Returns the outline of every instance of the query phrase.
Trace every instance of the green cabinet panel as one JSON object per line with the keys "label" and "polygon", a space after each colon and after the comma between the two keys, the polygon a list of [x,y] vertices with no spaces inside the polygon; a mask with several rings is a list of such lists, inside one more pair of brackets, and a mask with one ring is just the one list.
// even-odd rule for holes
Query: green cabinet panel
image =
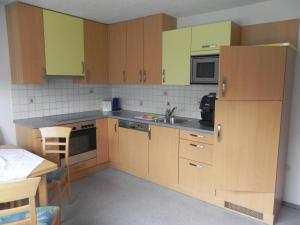
{"label": "green cabinet panel", "polygon": [[209,54],[213,54],[218,53],[220,46],[225,45],[230,45],[231,43],[231,38],[232,22],[230,21],[226,21],[224,22],[220,22],[220,23],[200,25],[198,26],[192,27],[192,35],[191,54],[194,55]]}
{"label": "green cabinet panel", "polygon": [[44,28],[45,49],[46,67],[46,75],[77,76],[84,76],[84,35],[83,20],[79,18],[70,16],[63,14],[47,10],[43,10]]}
{"label": "green cabinet panel", "polygon": [[191,32],[191,28],[184,28],[182,29],[172,30],[163,32],[163,84],[170,85],[190,85],[190,60]]}

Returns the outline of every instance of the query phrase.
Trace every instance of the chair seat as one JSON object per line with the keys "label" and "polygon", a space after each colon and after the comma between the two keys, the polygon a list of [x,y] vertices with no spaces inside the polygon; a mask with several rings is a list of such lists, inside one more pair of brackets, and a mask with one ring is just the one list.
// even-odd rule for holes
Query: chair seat
{"label": "chair seat", "polygon": [[65,176],[66,170],[64,167],[59,167],[57,170],[47,174],[47,181],[48,183],[52,183],[56,181],[59,181],[60,180]]}
{"label": "chair seat", "polygon": [[[53,206],[48,206],[46,207],[38,207],[36,208],[37,220],[37,225],[51,225],[59,212],[59,207]],[[29,217],[29,212],[22,212],[24,213],[12,214],[14,215],[4,216],[0,217],[0,224],[5,224],[15,222],[22,220],[23,220]]]}

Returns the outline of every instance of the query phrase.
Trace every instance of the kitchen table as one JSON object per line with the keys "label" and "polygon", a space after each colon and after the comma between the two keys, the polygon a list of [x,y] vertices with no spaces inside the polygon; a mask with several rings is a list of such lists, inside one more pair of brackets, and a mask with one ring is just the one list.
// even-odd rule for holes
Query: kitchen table
{"label": "kitchen table", "polygon": [[[41,181],[39,185],[38,190],[39,196],[40,206],[47,206],[48,204],[48,199],[47,182],[46,175],[51,172],[55,171],[58,167],[57,164],[54,163],[46,159],[41,163],[29,174],[28,178],[37,177],[41,177]],[[20,149],[16,146],[12,145],[2,145],[1,144],[0,149]]]}

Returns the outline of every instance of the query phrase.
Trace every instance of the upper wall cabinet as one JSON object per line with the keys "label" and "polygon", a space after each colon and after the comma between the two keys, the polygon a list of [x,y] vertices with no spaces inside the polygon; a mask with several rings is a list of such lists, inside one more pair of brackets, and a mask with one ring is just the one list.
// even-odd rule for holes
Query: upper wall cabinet
{"label": "upper wall cabinet", "polygon": [[121,22],[123,23],[118,23],[110,25],[109,26],[109,77],[110,83],[117,84],[124,83],[126,80],[126,22]]}
{"label": "upper wall cabinet", "polygon": [[149,84],[162,84],[162,47],[163,31],[171,30],[172,29],[176,29],[177,25],[177,21],[176,18],[168,16],[164,14],[160,14],[151,16],[144,17],[144,56],[144,83]]}
{"label": "upper wall cabinet", "polygon": [[109,41],[110,45],[109,56],[109,71],[111,83],[149,84],[161,84],[162,78],[162,34],[164,30],[176,29],[176,19],[172,17],[162,14],[155,15],[132,20],[122,23],[114,24],[109,26]]}
{"label": "upper wall cabinet", "polygon": [[75,76],[84,76],[85,71],[84,66],[84,36],[83,19],[47,10],[43,10],[44,28],[45,47],[46,67],[46,75]]}
{"label": "upper wall cabinet", "polygon": [[104,24],[99,23],[87,20],[84,20],[84,42],[85,72],[85,79],[78,80],[82,83],[109,83],[108,76],[108,26]]}
{"label": "upper wall cabinet", "polygon": [[218,54],[219,52],[220,46],[229,45],[236,45],[240,44],[240,27],[230,21],[220,22],[220,23],[200,25],[198,26],[192,27],[192,38],[191,51],[191,55],[197,55]]}
{"label": "upper wall cabinet", "polygon": [[45,72],[45,58],[44,45],[43,22],[43,9],[20,3],[15,3],[7,6],[6,9],[7,24],[9,47],[11,70],[13,83],[30,84],[37,84],[47,82],[44,78]]}
{"label": "upper wall cabinet", "polygon": [[163,32],[163,78],[162,83],[169,85],[190,85],[190,59],[191,37],[191,28],[184,28],[180,29]]}
{"label": "upper wall cabinet", "polygon": [[277,47],[230,46],[222,47],[220,52],[219,93],[219,100],[282,100],[283,96],[284,78],[286,67],[287,48]]}

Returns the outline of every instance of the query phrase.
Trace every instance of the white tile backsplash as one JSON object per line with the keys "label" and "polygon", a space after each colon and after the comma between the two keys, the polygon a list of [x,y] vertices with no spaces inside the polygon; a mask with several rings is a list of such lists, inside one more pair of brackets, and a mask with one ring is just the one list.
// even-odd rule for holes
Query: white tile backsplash
{"label": "white tile backsplash", "polygon": [[72,79],[50,79],[47,84],[39,85],[12,85],[13,109],[13,118],[16,119],[46,116],[52,115],[85,111],[92,110],[97,110],[101,109],[103,99],[111,98],[111,85],[74,84]]}
{"label": "white tile backsplash", "polygon": [[99,110],[102,106],[102,100],[114,97],[120,97],[123,109],[156,113],[164,113],[166,108],[167,102],[170,102],[171,106],[177,106],[176,115],[194,118],[200,118],[199,103],[203,95],[217,91],[217,85],[202,85],[180,86],[144,85],[110,85],[88,84],[76,84],[70,79],[50,79],[47,84],[39,85],[12,85],[13,107],[13,115],[14,119],[18,119],[36,117],[93,110]]}
{"label": "white tile backsplash", "polygon": [[112,97],[120,97],[121,99],[122,108],[124,109],[137,111],[150,112],[162,114],[165,112],[166,108],[167,102],[170,102],[171,107],[176,106],[178,107],[174,115],[195,118],[201,118],[199,107],[199,103],[203,96],[211,92],[217,92],[217,85],[202,85],[180,86],[173,86],[151,85],[112,85]]}

